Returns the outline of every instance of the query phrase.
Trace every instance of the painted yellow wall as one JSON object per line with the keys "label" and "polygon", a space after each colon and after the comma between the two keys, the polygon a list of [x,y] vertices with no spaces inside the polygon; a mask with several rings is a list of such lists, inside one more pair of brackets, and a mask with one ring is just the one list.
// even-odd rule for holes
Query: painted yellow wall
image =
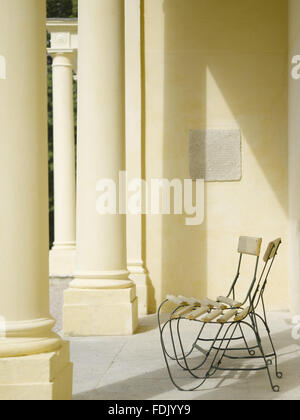
{"label": "painted yellow wall", "polygon": [[[146,263],[155,293],[150,303],[152,311],[168,292],[197,297],[208,295],[213,298],[225,292],[233,278],[237,262],[237,242],[240,235],[263,236],[263,251],[269,241],[281,235],[283,243],[269,286],[267,296],[270,309],[288,308],[288,286],[287,213],[288,209],[287,186],[287,20],[287,1],[281,0],[144,0],[144,74],[145,90],[144,94],[145,116],[145,173],[147,180],[159,177],[189,179],[188,134],[190,129],[215,128],[240,128],[242,135],[242,152],[243,176],[240,182],[206,183],[206,215],[204,224],[199,227],[185,227],[184,216],[146,216],[145,228]],[[246,275],[242,280],[244,290],[249,280]]]}
{"label": "painted yellow wall", "polygon": [[291,312],[297,316],[300,312],[300,263],[299,265],[300,257],[300,199],[299,190],[300,168],[299,164],[300,158],[300,145],[299,141],[300,127],[299,111],[300,99],[300,81],[298,77],[299,69],[295,62],[298,62],[298,58],[300,51],[300,2],[297,0],[289,0],[289,94],[289,173],[289,215],[290,223],[289,236],[290,248],[289,253],[290,261],[290,290]]}

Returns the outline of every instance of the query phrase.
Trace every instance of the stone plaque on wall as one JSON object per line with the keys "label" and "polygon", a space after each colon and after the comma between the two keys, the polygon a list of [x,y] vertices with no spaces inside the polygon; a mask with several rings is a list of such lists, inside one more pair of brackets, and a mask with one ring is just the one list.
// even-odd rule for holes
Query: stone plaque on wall
{"label": "stone plaque on wall", "polygon": [[192,179],[203,179],[206,181],[236,181],[240,180],[242,176],[241,159],[241,134],[239,129],[210,129],[208,130],[191,130],[189,136],[189,148],[190,170],[190,175]]}

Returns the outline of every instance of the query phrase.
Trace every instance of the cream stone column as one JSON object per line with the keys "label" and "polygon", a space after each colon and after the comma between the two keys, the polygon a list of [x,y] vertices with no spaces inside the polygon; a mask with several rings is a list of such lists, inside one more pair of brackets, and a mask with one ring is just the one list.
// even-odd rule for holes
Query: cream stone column
{"label": "cream stone column", "polygon": [[46,88],[46,5],[44,0],[0,0],[0,24],[1,54],[5,58],[6,66],[5,77],[0,79],[0,136],[1,140],[0,167],[0,188],[2,196],[2,204],[0,208],[1,235],[0,244],[0,399],[50,399],[70,399],[72,392],[72,366],[69,361],[69,353],[68,346],[62,342],[61,338],[51,331],[55,323],[49,314],[48,245],[47,115]]}
{"label": "cream stone column", "polygon": [[54,217],[55,239],[52,250],[50,252],[50,276],[57,277],[71,277],[74,271],[76,231],[75,210],[75,158],[74,135],[73,88],[73,74],[72,69],[73,51],[57,51],[51,48],[49,51],[53,58],[53,117],[54,169]]}
{"label": "cream stone column", "polygon": [[[125,0],[125,34],[126,92],[126,167],[129,181],[142,179],[142,91],[141,68],[141,7],[140,0]],[[130,277],[136,285],[139,305],[139,315],[144,315],[148,314],[148,276],[144,265],[142,247],[142,216],[130,214],[127,217],[127,247],[128,269],[130,273]]]}
{"label": "cream stone column", "polygon": [[75,278],[70,287],[65,293],[64,310],[64,334],[75,336],[122,335],[133,333],[137,327],[137,302],[135,286],[129,279],[126,254],[126,214],[101,215],[97,209],[97,201],[101,193],[97,188],[102,179],[113,180],[118,186],[119,172],[125,168],[125,119],[124,56],[124,0],[79,0],[78,111],[78,158],[77,211],[77,249]]}
{"label": "cream stone column", "polygon": [[289,60],[290,64],[289,85],[289,160],[289,200],[290,236],[289,240],[290,270],[290,285],[291,311],[296,314],[300,314],[300,191],[299,187],[300,173],[300,120],[299,116],[300,104],[300,12],[300,2],[297,0],[289,0]]}

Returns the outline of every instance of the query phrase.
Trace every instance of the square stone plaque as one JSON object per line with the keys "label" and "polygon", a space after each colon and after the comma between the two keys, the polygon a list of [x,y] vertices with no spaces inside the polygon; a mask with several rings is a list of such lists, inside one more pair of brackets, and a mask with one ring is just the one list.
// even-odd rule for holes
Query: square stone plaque
{"label": "square stone plaque", "polygon": [[208,130],[190,130],[189,141],[190,175],[192,179],[203,179],[206,181],[238,181],[242,178],[241,159],[241,135],[240,130],[236,129],[229,130],[227,129],[210,129]]}

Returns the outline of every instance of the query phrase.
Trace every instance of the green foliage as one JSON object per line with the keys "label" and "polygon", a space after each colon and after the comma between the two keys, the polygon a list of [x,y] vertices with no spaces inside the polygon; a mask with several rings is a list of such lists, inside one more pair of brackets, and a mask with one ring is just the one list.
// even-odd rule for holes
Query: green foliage
{"label": "green foliage", "polygon": [[54,170],[53,163],[53,117],[52,94],[52,68],[51,63],[52,62],[48,61],[48,69],[47,73],[48,87],[48,159],[49,181],[49,213],[50,241],[50,247],[54,240],[54,204],[53,171]]}
{"label": "green foliage", "polygon": [[[48,59],[47,73],[48,89],[48,150],[49,184],[49,215],[50,237],[50,248],[54,240],[54,187],[53,172],[54,168],[53,159],[53,113],[52,90],[52,61],[50,57]],[[68,18],[77,17],[78,4],[78,0],[47,0],[47,18]],[[76,135],[77,107],[77,83],[74,81],[74,106],[75,128],[75,133]],[[49,45],[49,36],[48,38],[48,47]]]}
{"label": "green foliage", "polygon": [[72,17],[78,17],[78,0],[73,0],[73,6]]}
{"label": "green foliage", "polygon": [[47,17],[50,18],[70,18],[73,12],[73,4],[72,0],[47,0]]}

